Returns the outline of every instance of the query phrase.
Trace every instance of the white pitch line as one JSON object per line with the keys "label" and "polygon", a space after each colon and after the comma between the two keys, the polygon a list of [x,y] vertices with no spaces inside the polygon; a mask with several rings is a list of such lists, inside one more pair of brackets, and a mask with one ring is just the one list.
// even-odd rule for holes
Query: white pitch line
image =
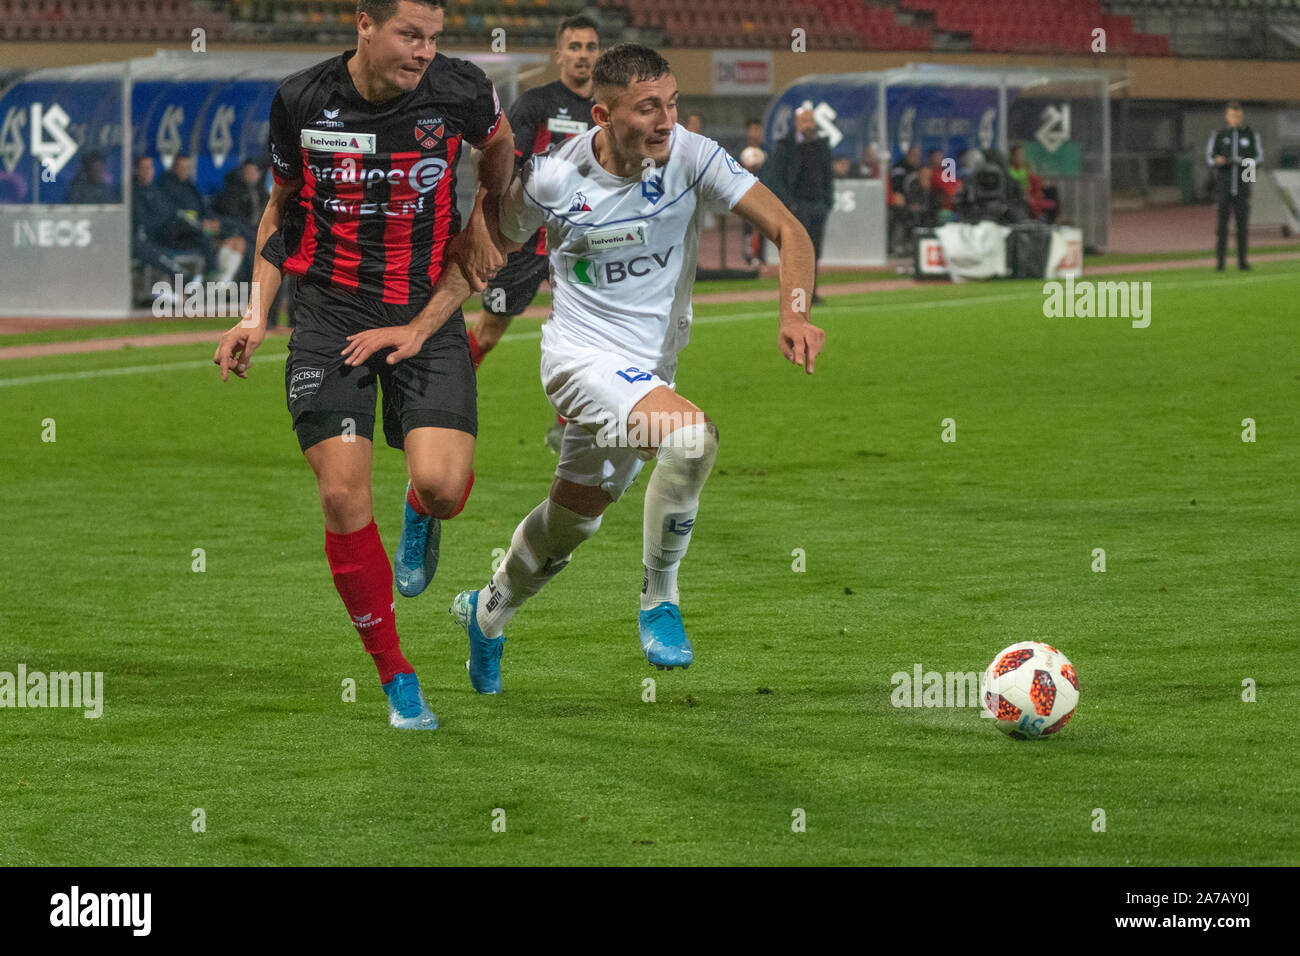
{"label": "white pitch line", "polygon": [[[150,373],[209,367],[215,372],[216,368],[210,359],[89,370],[0,379],[0,387],[82,380],[112,376]],[[954,308],[985,303],[1012,301],[1042,296],[1041,288],[1029,287],[1020,292],[990,296],[956,297],[934,300],[891,302],[875,305],[827,303],[818,307],[819,311],[852,309],[855,313],[865,314],[906,309]],[[1171,287],[1179,289],[1195,287],[1249,283],[1295,279],[1297,273],[1279,273],[1271,275],[1221,277],[1171,283]],[[776,319],[779,315],[773,306],[759,312],[747,312],[728,315],[697,317],[692,324],[717,324],[766,318]],[[540,339],[540,331],[508,333],[502,337],[502,341],[523,341]],[[253,356],[253,364],[287,361],[287,352],[276,356]],[[1098,281],[1122,281],[1113,276]]]}

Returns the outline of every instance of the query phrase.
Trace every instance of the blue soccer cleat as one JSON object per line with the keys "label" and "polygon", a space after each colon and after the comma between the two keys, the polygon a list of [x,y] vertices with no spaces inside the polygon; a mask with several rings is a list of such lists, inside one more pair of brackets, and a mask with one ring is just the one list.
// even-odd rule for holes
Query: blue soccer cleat
{"label": "blue soccer cleat", "polygon": [[389,722],[392,727],[400,729],[433,730],[438,728],[438,721],[426,702],[417,677],[414,673],[399,673],[389,682],[381,686],[389,700]]}
{"label": "blue soccer cleat", "polygon": [[[415,597],[422,593],[436,573],[439,555],[441,523],[438,518],[417,513],[406,500],[403,527],[394,561],[394,574],[397,590],[405,597]],[[411,489],[408,482],[408,497]]]}
{"label": "blue soccer cleat", "polygon": [[683,626],[678,605],[664,601],[652,609],[639,611],[639,628],[641,645],[647,660],[658,668],[671,670],[675,667],[688,668],[693,660],[693,650]]}
{"label": "blue soccer cleat", "polygon": [[483,694],[501,694],[500,661],[506,639],[504,635],[494,639],[486,638],[477,623],[476,616],[479,591],[464,591],[457,595],[449,611],[466,631],[469,638],[470,657],[467,663],[471,683],[477,692]]}

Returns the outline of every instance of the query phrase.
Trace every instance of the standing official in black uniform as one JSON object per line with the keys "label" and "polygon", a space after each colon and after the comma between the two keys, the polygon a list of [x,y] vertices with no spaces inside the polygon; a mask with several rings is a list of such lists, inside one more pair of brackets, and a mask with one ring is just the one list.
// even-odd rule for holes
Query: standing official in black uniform
{"label": "standing official in black uniform", "polygon": [[1215,171],[1218,200],[1216,247],[1217,270],[1224,271],[1227,245],[1228,220],[1230,213],[1235,217],[1237,230],[1237,248],[1239,269],[1249,270],[1247,259],[1249,212],[1251,191],[1257,168],[1263,159],[1262,143],[1258,133],[1244,124],[1241,103],[1234,101],[1227,104],[1225,115],[1228,126],[1215,132],[1207,144],[1206,161]]}
{"label": "standing official in black uniform", "polygon": [[[811,108],[802,107],[794,113],[795,128],[786,138],[778,142],[763,169],[762,181],[794,214],[813,239],[816,260],[820,261],[826,221],[834,205],[833,169],[829,145],[819,136],[814,112]],[[812,302],[817,305],[821,300],[814,286]]]}

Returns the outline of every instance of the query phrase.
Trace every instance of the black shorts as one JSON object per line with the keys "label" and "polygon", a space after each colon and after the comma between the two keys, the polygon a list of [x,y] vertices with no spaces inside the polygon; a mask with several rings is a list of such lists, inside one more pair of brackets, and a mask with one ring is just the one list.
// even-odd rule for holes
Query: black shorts
{"label": "black shorts", "polygon": [[513,317],[523,313],[537,294],[541,282],[549,277],[549,256],[537,254],[531,245],[509,254],[506,264],[488,284],[482,295],[483,306],[486,312],[500,316]]}
{"label": "black shorts", "polygon": [[457,310],[416,355],[389,366],[387,348],[375,354],[361,367],[347,367],[341,354],[351,334],[379,327],[406,324],[420,311],[421,306],[392,306],[362,298],[332,287],[300,280],[294,305],[295,327],[290,341],[285,376],[287,403],[302,450],[328,438],[351,434],[371,440],[375,422],[376,386],[381,387],[384,436],[391,447],[402,449],[407,431],[425,426],[455,429],[477,435],[476,382],[462,311]]}

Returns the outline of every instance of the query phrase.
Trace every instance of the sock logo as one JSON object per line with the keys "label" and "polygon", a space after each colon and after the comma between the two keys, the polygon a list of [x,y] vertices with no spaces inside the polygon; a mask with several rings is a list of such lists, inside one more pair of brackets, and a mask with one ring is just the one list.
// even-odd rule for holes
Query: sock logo
{"label": "sock logo", "polygon": [[690,518],[680,521],[676,518],[670,518],[668,524],[667,530],[671,533],[682,535],[688,535],[692,530],[696,519]]}
{"label": "sock logo", "polygon": [[501,602],[501,594],[496,588],[489,584],[489,588],[491,595],[486,606],[486,611],[491,614]]}
{"label": "sock logo", "polygon": [[383,622],[383,618],[376,618],[372,620],[373,616],[373,612],[360,616],[353,616],[354,624],[359,631],[365,631]]}

